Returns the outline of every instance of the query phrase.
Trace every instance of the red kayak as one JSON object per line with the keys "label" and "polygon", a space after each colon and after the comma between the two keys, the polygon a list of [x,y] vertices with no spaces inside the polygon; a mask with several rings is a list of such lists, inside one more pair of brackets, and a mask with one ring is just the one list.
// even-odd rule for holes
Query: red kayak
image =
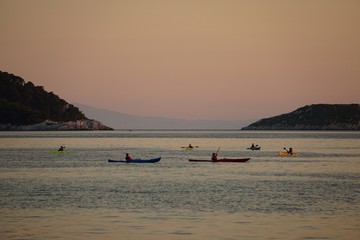
{"label": "red kayak", "polygon": [[205,160],[193,159],[189,159],[190,162],[246,162],[251,159],[249,158],[222,158],[223,159],[211,160]]}

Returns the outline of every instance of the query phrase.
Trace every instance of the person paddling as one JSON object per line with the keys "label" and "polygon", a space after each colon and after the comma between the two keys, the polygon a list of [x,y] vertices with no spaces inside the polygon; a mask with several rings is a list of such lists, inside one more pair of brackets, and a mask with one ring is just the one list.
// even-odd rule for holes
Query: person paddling
{"label": "person paddling", "polygon": [[293,149],[290,147],[288,151],[286,148],[284,148],[289,155],[292,155],[293,153]]}
{"label": "person paddling", "polygon": [[130,155],[128,154],[130,153],[126,153],[125,161],[126,160],[127,161],[131,161],[132,159]]}
{"label": "person paddling", "polygon": [[212,157],[211,158],[212,161],[217,161],[218,153],[220,149],[220,147],[219,147],[216,153],[212,153]]}
{"label": "person paddling", "polygon": [[57,150],[60,151],[64,151],[64,148],[66,147],[62,146]]}

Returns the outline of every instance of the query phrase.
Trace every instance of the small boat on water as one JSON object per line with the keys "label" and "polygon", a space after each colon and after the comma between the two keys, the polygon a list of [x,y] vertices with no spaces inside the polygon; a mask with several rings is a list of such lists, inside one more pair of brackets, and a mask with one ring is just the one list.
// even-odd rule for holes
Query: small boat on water
{"label": "small boat on water", "polygon": [[182,149],[187,150],[193,150],[195,148],[199,148],[199,146],[190,146],[186,147],[181,147]]}
{"label": "small boat on water", "polygon": [[247,150],[260,150],[261,148],[261,146],[257,146],[257,145],[253,147],[248,147]]}
{"label": "small boat on water", "polygon": [[222,159],[213,160],[209,160],[193,159],[189,159],[190,162],[246,162],[251,159],[249,158],[220,158]]}
{"label": "small boat on water", "polygon": [[69,150],[51,150],[50,152],[54,154],[66,154],[70,152]]}
{"label": "small boat on water", "polygon": [[155,163],[160,161],[161,157],[157,157],[159,158],[147,159],[133,159],[128,161],[126,160],[116,160],[108,159],[108,162],[111,163]]}
{"label": "small boat on water", "polygon": [[278,154],[280,156],[298,156],[301,154],[297,153],[289,153],[285,151],[279,151]]}
{"label": "small boat on water", "polygon": [[182,149],[187,150],[193,150],[193,147],[182,147]]}

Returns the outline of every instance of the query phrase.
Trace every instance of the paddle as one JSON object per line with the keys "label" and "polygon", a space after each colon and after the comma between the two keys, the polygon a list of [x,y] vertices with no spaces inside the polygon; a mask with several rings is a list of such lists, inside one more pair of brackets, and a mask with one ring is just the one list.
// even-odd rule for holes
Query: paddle
{"label": "paddle", "polygon": [[220,149],[220,147],[219,145],[217,152],[216,151],[216,156],[218,156],[218,153]]}
{"label": "paddle", "polygon": [[217,152],[212,154],[211,160],[213,161],[217,161],[218,151],[219,153],[220,147],[219,145]]}

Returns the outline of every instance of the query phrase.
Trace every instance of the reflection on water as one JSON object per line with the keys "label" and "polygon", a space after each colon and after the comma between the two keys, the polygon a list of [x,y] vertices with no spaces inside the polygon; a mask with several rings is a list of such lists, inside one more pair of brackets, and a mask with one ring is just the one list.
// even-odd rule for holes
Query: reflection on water
{"label": "reflection on water", "polygon": [[[359,239],[360,213],[360,132],[250,132],[228,131],[116,131],[108,132],[0,132],[0,235],[6,239],[198,239]],[[210,158],[211,153],[221,145],[220,155],[226,157],[252,157],[248,163],[189,163],[187,158]],[[130,152],[133,157],[163,157],[157,164],[108,164],[107,159],[124,158],[126,152]],[[300,153],[299,157],[280,157],[275,154],[285,146],[291,146]],[[56,149],[64,144],[70,152],[66,154],[52,154],[51,149]],[[262,146],[262,151],[249,151],[245,149],[253,142]],[[180,149],[190,143],[201,147],[190,151]]]}

